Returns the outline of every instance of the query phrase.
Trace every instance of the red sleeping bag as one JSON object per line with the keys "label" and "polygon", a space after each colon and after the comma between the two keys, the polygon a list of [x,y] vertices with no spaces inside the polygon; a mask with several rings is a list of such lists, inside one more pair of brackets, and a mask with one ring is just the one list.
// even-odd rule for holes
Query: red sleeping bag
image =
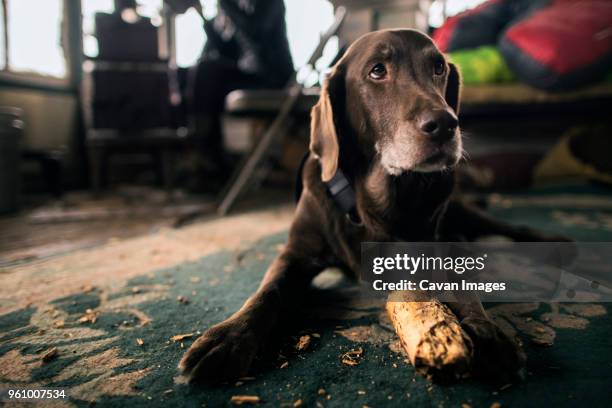
{"label": "red sleeping bag", "polygon": [[443,52],[451,52],[456,50],[474,48],[486,45],[496,45],[500,35],[506,26],[516,18],[525,14],[528,10],[540,8],[548,4],[550,0],[489,0],[472,9],[460,13],[447,19],[445,23],[433,33],[433,39]]}
{"label": "red sleeping bag", "polygon": [[434,34],[434,40],[444,52],[497,44],[508,66],[521,81],[537,88],[548,90],[566,90],[601,81],[612,69],[612,0],[546,0],[534,1],[510,0],[489,0],[478,7],[450,18]]}
{"label": "red sleeping bag", "polygon": [[534,87],[549,90],[566,90],[602,80],[612,68],[612,0],[555,0],[550,6],[537,11],[509,27],[502,37],[499,46],[507,64],[520,80]]}

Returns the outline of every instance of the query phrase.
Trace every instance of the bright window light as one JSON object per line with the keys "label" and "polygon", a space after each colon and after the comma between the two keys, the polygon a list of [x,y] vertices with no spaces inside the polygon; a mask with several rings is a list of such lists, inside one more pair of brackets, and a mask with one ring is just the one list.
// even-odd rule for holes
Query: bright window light
{"label": "bright window light", "polygon": [[[328,29],[334,19],[332,4],[326,0],[285,0],[286,10],[287,33],[294,64],[297,69],[304,65],[319,42],[320,35]],[[188,67],[194,65],[199,57],[206,41],[201,20],[195,11],[191,10],[176,19],[177,63],[179,67]],[[317,65],[326,65],[334,58],[338,50],[337,39],[333,39],[325,50],[324,56]],[[206,18],[212,18],[216,13],[216,0],[206,0],[202,2]]]}
{"label": "bright window light", "polygon": [[176,58],[178,67],[189,67],[195,65],[202,52],[203,46],[206,39],[203,27],[203,23],[201,18],[195,10],[191,9],[185,13],[176,17],[175,27],[176,43]]}
{"label": "bright window light", "polygon": [[[298,69],[307,63],[308,59],[318,44],[320,39],[320,35],[330,27],[334,20],[333,4],[326,0],[285,0],[286,8],[286,13],[287,33],[294,65]],[[326,51],[328,59],[333,59],[338,51],[337,42],[330,41],[330,46]],[[328,57],[333,54],[331,58]]]}
{"label": "bright window light", "polygon": [[140,16],[156,19],[159,18],[160,11],[163,5],[163,0],[137,0],[138,6],[137,10]]}
{"label": "bright window light", "polygon": [[9,52],[10,71],[34,73],[47,76],[60,77],[65,77],[67,71],[65,58],[61,43],[62,36],[63,0],[8,0],[7,5]]}
{"label": "bright window light", "polygon": [[99,52],[97,40],[94,35],[95,29],[95,15],[98,13],[112,13],[114,10],[114,0],[82,0],[82,6],[83,51],[87,57],[93,58],[97,57]]}
{"label": "bright window light", "polygon": [[2,70],[6,69],[6,57],[5,40],[4,33],[5,35],[4,24],[4,18],[3,9],[4,8],[0,7],[0,70]]}
{"label": "bright window light", "polygon": [[210,19],[217,15],[217,0],[201,0],[201,3],[203,7],[203,13],[205,17],[205,18]]}
{"label": "bright window light", "polygon": [[444,23],[445,17],[449,17],[455,15],[468,9],[473,8],[485,2],[487,0],[435,0],[430,6],[428,24],[432,27],[436,28],[441,26]]}

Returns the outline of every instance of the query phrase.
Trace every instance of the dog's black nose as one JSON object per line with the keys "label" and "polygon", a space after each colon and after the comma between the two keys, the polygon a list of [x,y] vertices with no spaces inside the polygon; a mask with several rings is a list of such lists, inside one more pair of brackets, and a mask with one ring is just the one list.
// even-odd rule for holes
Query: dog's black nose
{"label": "dog's black nose", "polygon": [[458,122],[456,115],[449,111],[445,110],[438,110],[436,111],[432,111],[422,116],[419,127],[427,135],[437,142],[442,143],[449,141],[454,137]]}

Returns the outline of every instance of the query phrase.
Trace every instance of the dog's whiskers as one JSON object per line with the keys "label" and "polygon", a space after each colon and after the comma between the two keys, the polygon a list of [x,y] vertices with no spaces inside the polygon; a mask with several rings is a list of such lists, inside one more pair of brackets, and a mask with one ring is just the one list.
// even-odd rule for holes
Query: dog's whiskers
{"label": "dog's whiskers", "polygon": [[461,150],[460,157],[461,155],[460,160],[470,161],[471,158],[469,153],[463,147]]}

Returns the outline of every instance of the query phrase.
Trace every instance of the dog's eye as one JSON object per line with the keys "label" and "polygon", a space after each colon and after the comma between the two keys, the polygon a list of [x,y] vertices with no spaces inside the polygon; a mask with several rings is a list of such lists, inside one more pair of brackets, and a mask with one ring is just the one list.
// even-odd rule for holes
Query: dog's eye
{"label": "dog's eye", "polygon": [[440,76],[444,74],[445,70],[445,66],[446,67],[444,62],[441,58],[440,60],[435,61],[434,66],[434,73],[436,76]]}
{"label": "dog's eye", "polygon": [[377,80],[382,80],[380,79],[386,78],[385,77],[387,73],[386,68],[383,63],[382,65],[381,63],[375,65],[372,69],[369,74],[370,78]]}

